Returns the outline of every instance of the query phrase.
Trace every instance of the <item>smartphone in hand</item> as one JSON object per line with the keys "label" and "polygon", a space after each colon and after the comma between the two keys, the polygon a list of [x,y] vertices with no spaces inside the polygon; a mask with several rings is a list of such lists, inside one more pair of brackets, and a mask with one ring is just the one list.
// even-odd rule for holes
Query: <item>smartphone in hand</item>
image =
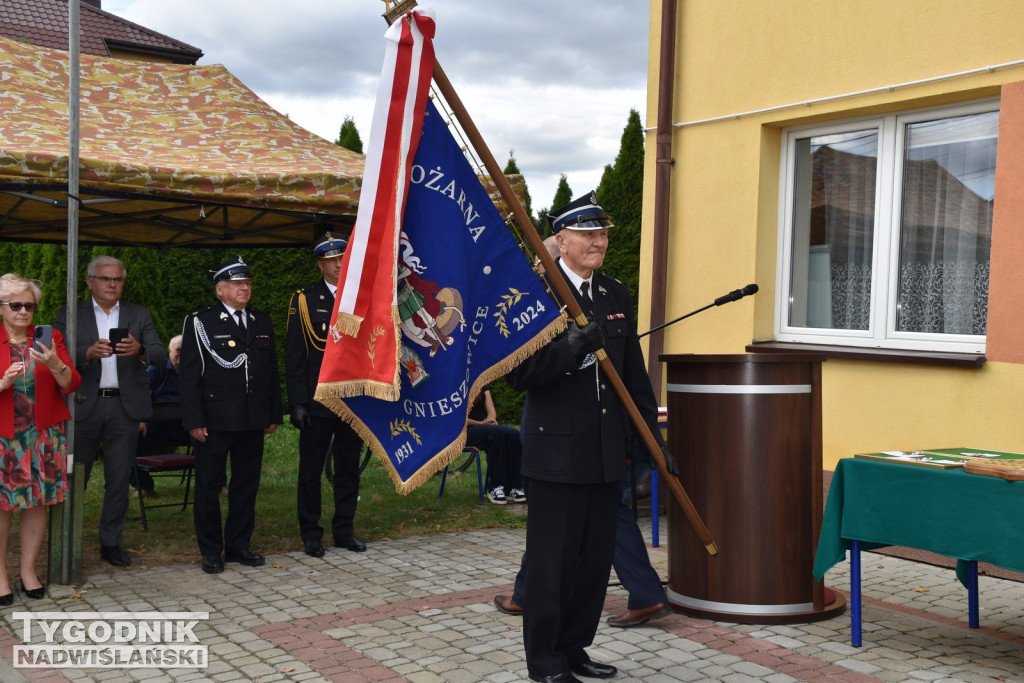
{"label": "smartphone in hand", "polygon": [[128,328],[111,328],[109,331],[109,341],[114,353],[117,354],[117,345],[127,337],[129,333]]}
{"label": "smartphone in hand", "polygon": [[52,325],[36,325],[33,334],[34,343],[40,343],[44,345],[48,348],[52,348]]}

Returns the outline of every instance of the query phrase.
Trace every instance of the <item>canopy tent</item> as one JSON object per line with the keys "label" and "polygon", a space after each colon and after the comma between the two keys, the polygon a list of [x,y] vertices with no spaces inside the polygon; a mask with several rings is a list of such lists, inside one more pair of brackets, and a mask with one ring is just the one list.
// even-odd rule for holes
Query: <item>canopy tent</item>
{"label": "canopy tent", "polygon": [[[267,105],[223,67],[144,63],[81,55],[80,189],[80,238],[82,242],[195,246],[304,246],[326,229],[349,234],[355,216],[364,158],[308,132]],[[26,45],[0,38],[0,240],[64,242],[67,238],[68,80],[67,52]]]}
{"label": "canopy tent", "polygon": [[[230,246],[305,246],[327,229],[347,236],[354,222],[365,157],[308,132],[269,106],[223,67],[146,63],[81,55],[79,239],[86,243],[153,245],[173,247]],[[0,37],[0,241],[65,242],[67,238],[68,70],[66,52],[27,45]],[[509,213],[490,177],[480,177],[503,216]],[[508,178],[521,201],[525,194],[525,181],[519,175]]]}

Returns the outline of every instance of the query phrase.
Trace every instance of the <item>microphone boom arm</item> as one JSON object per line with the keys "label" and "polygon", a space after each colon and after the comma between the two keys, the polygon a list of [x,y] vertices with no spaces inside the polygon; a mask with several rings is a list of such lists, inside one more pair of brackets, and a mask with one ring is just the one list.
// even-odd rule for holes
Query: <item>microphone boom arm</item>
{"label": "microphone boom arm", "polygon": [[659,325],[637,336],[641,338],[647,335],[715,306],[720,306],[727,303],[741,299],[745,296],[755,294],[759,289],[756,284],[749,284],[741,289],[734,290],[727,294],[718,298],[712,303],[674,319]]}
{"label": "microphone boom arm", "polygon": [[688,313],[672,320],[659,325],[643,333],[638,335],[639,339],[643,337],[696,314],[715,306],[714,302],[703,307]]}

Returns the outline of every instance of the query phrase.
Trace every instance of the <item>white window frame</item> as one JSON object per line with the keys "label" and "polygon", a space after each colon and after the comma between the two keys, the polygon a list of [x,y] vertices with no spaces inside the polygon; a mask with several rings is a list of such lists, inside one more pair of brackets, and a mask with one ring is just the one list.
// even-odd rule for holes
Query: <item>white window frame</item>
{"label": "white window frame", "polygon": [[[904,134],[907,124],[930,120],[999,111],[999,99],[988,99],[961,105],[917,110],[786,129],[782,133],[782,151],[780,162],[780,181],[775,324],[775,341],[890,349],[984,354],[986,335],[959,335],[896,331],[900,237]],[[797,140],[811,137],[873,129],[878,131],[878,161],[876,181],[874,243],[872,247],[872,274],[869,330],[854,330],[799,327],[788,324],[791,301],[791,269],[793,265],[793,223]]]}

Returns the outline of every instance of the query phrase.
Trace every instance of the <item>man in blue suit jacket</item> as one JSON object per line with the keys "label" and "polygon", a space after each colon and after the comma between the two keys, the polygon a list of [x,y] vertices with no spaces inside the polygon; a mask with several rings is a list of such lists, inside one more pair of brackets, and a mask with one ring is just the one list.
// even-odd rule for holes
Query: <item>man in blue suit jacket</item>
{"label": "man in blue suit jacket", "polygon": [[[156,332],[150,312],[144,307],[122,300],[126,276],[125,264],[112,256],[97,256],[88,264],[86,285],[92,294],[90,299],[77,303],[75,363],[83,381],[76,395],[74,451],[76,467],[81,467],[87,484],[100,442],[103,444],[105,489],[98,533],[101,557],[114,566],[128,566],[131,559],[120,546],[122,529],[127,518],[130,477],[134,464],[140,422],[149,417],[152,411],[146,370],[148,363],[159,363],[166,359],[164,347]],[[58,310],[55,328],[67,335],[67,309]],[[111,330],[128,330],[123,339],[111,341]]]}

